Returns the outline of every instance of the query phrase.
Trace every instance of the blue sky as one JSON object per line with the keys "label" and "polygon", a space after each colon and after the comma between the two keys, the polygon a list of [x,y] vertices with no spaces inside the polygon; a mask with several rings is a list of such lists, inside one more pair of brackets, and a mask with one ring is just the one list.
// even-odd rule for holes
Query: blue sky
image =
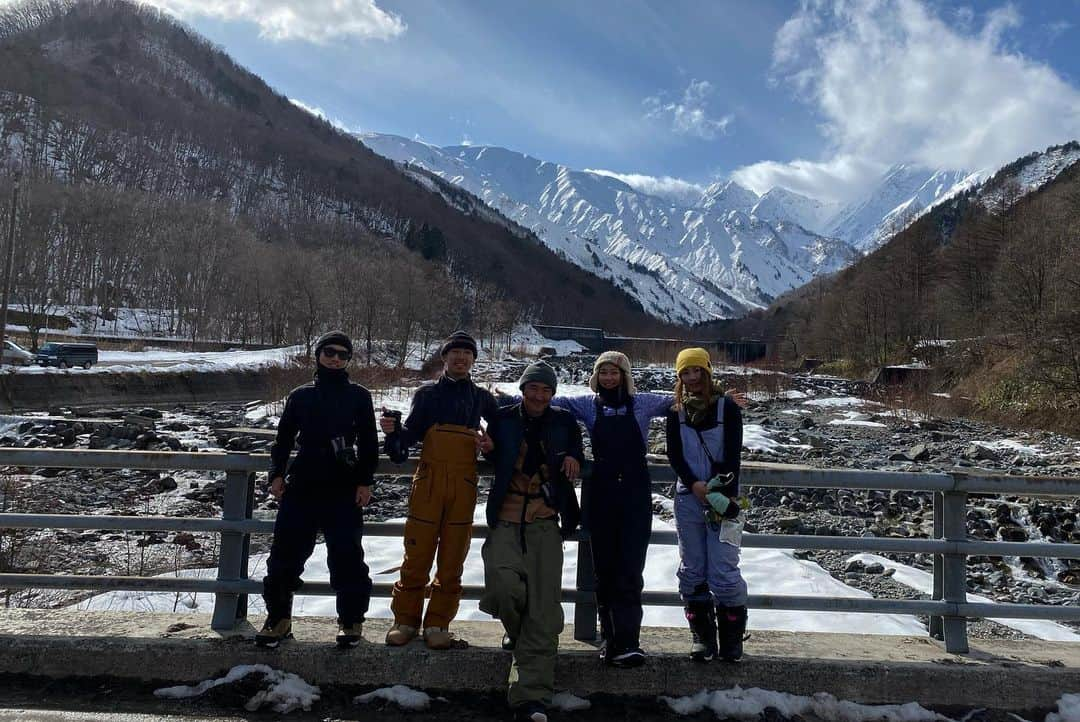
{"label": "blue sky", "polygon": [[832,200],[848,199],[894,162],[906,162],[972,170],[999,165],[1029,151],[1080,137],[1080,0],[1001,3],[924,0],[689,1],[601,0],[151,0],[178,15],[280,91],[350,129],[399,134],[439,145],[466,143],[499,145],[578,168],[602,169],[623,175],[642,188],[671,191],[732,177],[761,192],[777,184]]}

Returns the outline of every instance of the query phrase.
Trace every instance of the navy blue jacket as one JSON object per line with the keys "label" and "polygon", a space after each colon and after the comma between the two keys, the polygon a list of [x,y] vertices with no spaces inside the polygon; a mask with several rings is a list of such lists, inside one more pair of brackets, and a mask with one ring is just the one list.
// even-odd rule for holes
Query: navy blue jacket
{"label": "navy blue jacket", "polygon": [[[582,463],[584,459],[580,428],[571,413],[555,407],[548,407],[543,416],[543,444],[548,468],[555,475],[556,509],[559,514],[560,531],[564,539],[573,534],[580,521],[580,508],[572,483],[566,479],[561,470],[564,459],[569,455]],[[499,408],[495,422],[488,428],[495,445],[489,457],[495,467],[495,475],[489,494],[486,509],[487,522],[490,529],[495,527],[513,477],[524,434],[523,406],[519,403]]]}

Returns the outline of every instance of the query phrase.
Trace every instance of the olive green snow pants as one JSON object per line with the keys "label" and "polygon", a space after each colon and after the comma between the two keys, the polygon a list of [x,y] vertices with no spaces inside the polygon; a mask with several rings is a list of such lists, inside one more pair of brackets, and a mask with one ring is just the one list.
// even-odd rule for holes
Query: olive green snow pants
{"label": "olive green snow pants", "polygon": [[549,519],[540,519],[525,525],[525,544],[527,551],[522,551],[520,525],[502,521],[490,532],[482,550],[485,569],[485,592],[480,601],[480,609],[500,619],[508,635],[516,641],[509,677],[508,700],[511,707],[534,701],[550,704],[554,691],[555,667],[560,633],[563,629],[564,617],[560,601],[563,563],[562,541],[557,523]]}

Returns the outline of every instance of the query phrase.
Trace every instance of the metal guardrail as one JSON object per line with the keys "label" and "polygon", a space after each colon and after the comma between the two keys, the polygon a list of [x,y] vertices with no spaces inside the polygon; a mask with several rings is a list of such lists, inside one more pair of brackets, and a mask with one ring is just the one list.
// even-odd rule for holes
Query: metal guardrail
{"label": "metal guardrail", "polygon": [[[831,611],[930,615],[930,635],[945,641],[947,652],[967,653],[967,619],[985,617],[1080,621],[1080,608],[1037,605],[969,603],[966,596],[966,557],[972,556],[1080,558],[1080,544],[982,541],[966,538],[967,501],[969,493],[1035,496],[1080,496],[1080,479],[1053,477],[1015,477],[965,473],[920,473],[824,469],[746,462],[741,477],[743,485],[764,487],[928,491],[934,493],[934,536],[930,539],[744,534],[743,547],[934,554],[933,594],[931,600],[900,600],[779,595],[749,595],[748,607],[795,611]],[[111,451],[0,448],[0,466],[63,468],[224,471],[226,475],[222,518],[216,519],[186,517],[73,515],[0,513],[0,528],[38,528],[146,531],[196,531],[222,534],[216,579],[0,573],[0,588],[20,588],[202,592],[216,594],[212,627],[227,630],[246,617],[247,595],[261,593],[262,583],[248,578],[249,535],[273,533],[273,521],[252,519],[255,473],[268,467],[266,454]],[[563,589],[563,602],[575,603],[575,638],[595,640],[597,616],[589,536],[579,532],[576,589]],[[404,525],[400,523],[365,523],[365,536],[402,536]],[[676,593],[645,591],[643,604],[670,606],[683,604]],[[395,475],[412,473],[416,461],[396,466],[383,459],[377,473]],[[668,466],[650,466],[655,486],[667,486],[675,479]],[[650,544],[677,545],[674,531],[653,531]],[[304,594],[333,595],[328,582],[304,584]],[[469,585],[462,590],[464,599],[477,599],[484,589]],[[372,596],[390,596],[392,584],[375,584]],[[475,526],[473,537],[486,538],[487,527]],[[480,475],[491,475],[491,467],[481,462]]]}

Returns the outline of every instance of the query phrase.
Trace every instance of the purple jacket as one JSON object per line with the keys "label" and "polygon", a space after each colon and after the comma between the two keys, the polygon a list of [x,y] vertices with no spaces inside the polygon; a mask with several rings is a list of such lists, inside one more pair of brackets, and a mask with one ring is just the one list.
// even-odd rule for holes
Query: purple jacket
{"label": "purple jacket", "polygon": [[[633,396],[633,405],[634,415],[647,448],[650,419],[664,418],[672,407],[673,395],[645,392],[639,392]],[[591,436],[596,420],[596,411],[595,394],[573,396],[556,396],[552,398],[551,405],[569,411],[576,420],[584,424]],[[521,402],[520,394],[510,397],[516,402]]]}

